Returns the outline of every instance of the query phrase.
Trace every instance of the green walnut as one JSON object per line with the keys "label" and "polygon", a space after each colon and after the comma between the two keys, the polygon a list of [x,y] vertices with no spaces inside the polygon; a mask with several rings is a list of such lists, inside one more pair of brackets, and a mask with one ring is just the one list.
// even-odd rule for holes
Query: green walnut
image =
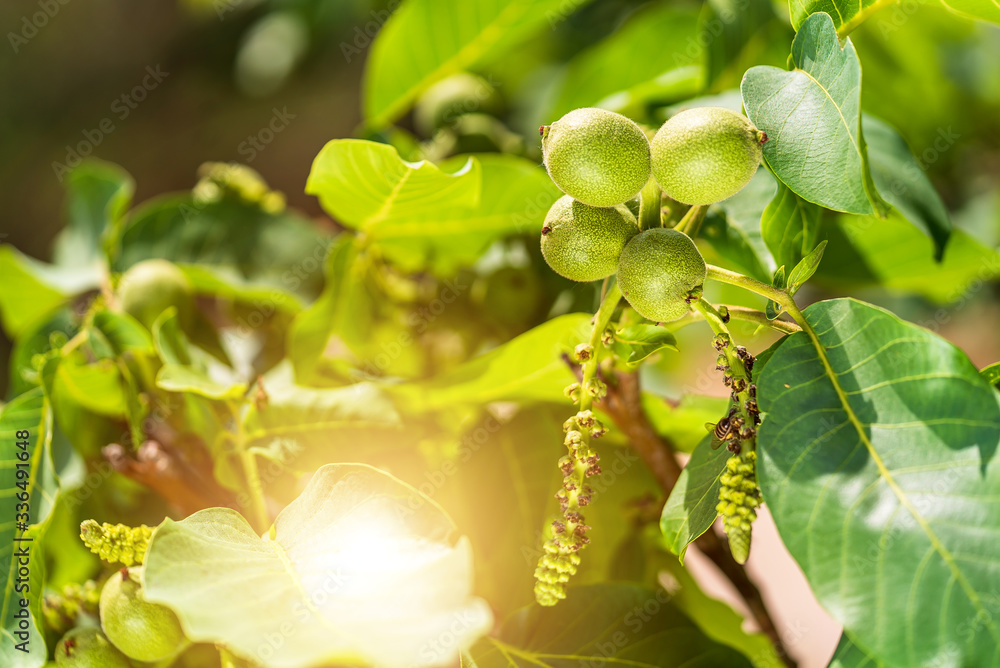
{"label": "green walnut", "polygon": [[652,140],[652,171],[656,180],[667,195],[680,202],[693,205],[706,205],[724,200],[738,192],[747,185],[759,166],[766,135],[755,128],[746,117],[724,108],[704,107],[682,111],[665,122]]}
{"label": "green walnut", "polygon": [[178,618],[169,608],[146,600],[141,582],[142,568],[124,569],[111,576],[102,590],[99,607],[102,627],[107,637],[121,652],[135,660],[147,662],[159,661],[171,656],[181,649],[185,641]]}
{"label": "green walnut", "polygon": [[177,308],[182,325],[186,324],[194,313],[193,289],[183,272],[175,265],[163,259],[150,259],[138,263],[125,272],[119,284],[118,294],[123,310],[148,327],[152,327],[153,323],[163,311],[172,306]]}
{"label": "green walnut", "polygon": [[126,656],[110,643],[108,639],[98,627],[77,627],[67,632],[58,643],[55,649],[55,664],[61,668],[131,668],[131,664]]}
{"label": "green walnut", "polygon": [[499,113],[502,107],[501,100],[495,88],[483,78],[466,72],[461,72],[435,83],[422,95],[416,106],[414,113],[414,123],[418,131],[427,136],[431,136],[437,129],[451,124],[462,115],[475,112],[480,112],[495,115]]}
{"label": "green walnut", "polygon": [[699,297],[707,274],[706,263],[692,240],[686,235],[675,230],[660,228],[655,228],[640,233],[627,244],[620,257],[618,272],[618,280],[621,291],[628,302],[641,316],[656,322],[669,322],[679,319],[689,311],[689,299]]}
{"label": "green walnut", "polygon": [[577,200],[595,207],[609,207],[621,204],[634,197],[648,181],[650,174],[650,146],[646,135],[636,123],[619,114],[596,108],[585,108],[572,111],[551,125],[541,127],[544,163],[552,180],[563,192]]}
{"label": "green walnut", "polygon": [[567,195],[557,200],[550,209],[543,224],[541,242],[542,253],[550,267],[559,274],[571,280],[584,282],[606,278],[618,270],[618,259],[629,240],[639,232],[635,217],[624,205],[603,208],[588,206]]}

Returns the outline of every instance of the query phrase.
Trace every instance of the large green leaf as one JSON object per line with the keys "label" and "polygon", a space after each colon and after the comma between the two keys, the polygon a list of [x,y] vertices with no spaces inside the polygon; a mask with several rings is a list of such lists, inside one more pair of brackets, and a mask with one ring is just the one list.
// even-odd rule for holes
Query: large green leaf
{"label": "large green leaf", "polygon": [[827,668],[882,668],[885,664],[878,660],[866,654],[863,650],[853,643],[846,634],[842,634],[841,639]]}
{"label": "large green leaf", "polygon": [[933,240],[893,212],[888,218],[841,216],[836,225],[827,225],[829,243],[816,277],[818,281],[842,291],[871,286],[882,286],[894,292],[920,294],[936,302],[947,303],[963,299],[972,285],[980,285],[1000,274],[1000,254],[959,229],[951,234],[941,262],[935,262],[935,249]]}
{"label": "large green leaf", "polygon": [[952,229],[950,218],[943,202],[904,140],[891,126],[874,117],[866,115],[862,118],[874,182],[885,199],[898,210],[900,214],[932,239],[935,245],[935,258],[940,260]]}
{"label": "large green leaf", "polygon": [[697,13],[670,6],[652,4],[638,11],[619,30],[571,60],[565,73],[556,98],[544,122],[552,122],[573,109],[592,106],[599,106],[617,111],[640,110],[647,99],[682,99],[698,92],[703,80],[702,51]]}
{"label": "large green leaf", "polygon": [[662,511],[660,525],[667,547],[683,562],[688,545],[709,530],[718,516],[717,507],[719,500],[720,478],[726,467],[726,463],[731,454],[726,448],[720,447],[714,451],[711,447],[712,440],[710,435],[705,437],[693,453],[678,479]]}
{"label": "large green leaf", "polygon": [[476,159],[469,159],[456,173],[448,174],[427,160],[415,163],[403,161],[394,147],[365,140],[337,139],[327,143],[314,160],[306,186],[306,193],[317,196],[325,210],[345,225],[375,239],[385,235],[391,236],[395,227],[417,220],[431,219],[440,211],[454,206],[472,208],[479,202],[481,190],[481,167]]}
{"label": "large green leaf", "polygon": [[963,353],[948,342],[885,311],[854,300],[834,300],[813,305],[805,311],[829,362],[824,361],[805,332],[789,336],[775,351],[758,379],[758,402],[767,415],[758,436],[759,484],[784,542],[804,572],[820,603],[834,616],[862,649],[893,666],[944,665],[995,665],[1000,657],[1000,629],[991,608],[1000,564],[1000,463],[995,456],[1000,434],[998,395]]}
{"label": "large green leaf", "polygon": [[574,377],[562,355],[572,351],[575,346],[589,339],[590,316],[583,314],[570,314],[553,319],[462,365],[428,381],[403,384],[387,388],[412,410],[427,411],[465,404],[483,404],[495,401],[558,401],[563,396],[563,389],[573,381]]}
{"label": "large green leaf", "polygon": [[[375,40],[367,66],[365,82],[365,116],[374,127],[387,125],[403,115],[419,94],[438,80],[499,56],[531,35],[559,22],[589,0],[583,0],[567,5],[564,0],[408,0],[391,17]],[[416,40],[415,35],[428,36]]]}
{"label": "large green leaf", "polygon": [[777,266],[785,266],[788,272],[816,246],[821,221],[822,209],[798,196],[783,184],[779,182],[777,194],[764,211],[761,221],[761,236],[773,255]]}
{"label": "large green leaf", "polygon": [[467,655],[476,668],[504,668],[512,666],[546,666],[552,668],[569,668],[584,665],[617,665],[635,668],[656,668],[674,666],[714,668],[721,666],[732,668],[752,665],[741,654],[706,637],[694,623],[676,609],[666,591],[625,584],[604,584],[571,588],[565,601],[554,607],[544,607],[534,604],[518,612],[505,623],[498,637],[481,640]]}
{"label": "large green leaf", "polygon": [[744,77],[741,88],[744,105],[751,121],[769,137],[763,147],[764,159],[777,178],[803,199],[839,211],[866,214],[883,211],[884,207],[872,183],[861,125],[861,66],[851,40],[841,45],[830,15],[821,13],[809,16],[793,40],[791,59],[794,69],[787,71],[768,66],[751,67]]}
{"label": "large green leaf", "polygon": [[[3,579],[3,599],[0,608],[0,663],[11,668],[37,668],[45,663],[47,653],[42,632],[42,603],[45,579],[45,564],[40,558],[42,540],[53,509],[63,491],[79,484],[82,477],[78,459],[66,442],[55,434],[50,406],[42,390],[38,388],[16,398],[0,410],[0,437],[4,446],[0,469],[0,497],[10,513],[0,524],[0,569]],[[15,505],[23,501],[16,495],[25,493],[27,497],[28,530],[24,531],[16,525]],[[21,610],[20,603],[21,598],[28,599],[28,629],[23,629],[15,615]],[[25,557],[23,550],[27,550],[30,575],[26,582],[18,570],[25,565],[18,562]],[[15,646],[27,639],[26,651],[19,650]],[[16,633],[27,633],[29,638],[17,637]],[[23,431],[28,431],[28,438],[23,438]]]}
{"label": "large green leaf", "polygon": [[307,192],[318,196],[325,209],[342,223],[359,231],[364,241],[377,247],[381,254],[406,271],[432,269],[441,274],[452,274],[457,266],[472,264],[497,238],[539,229],[548,208],[560,194],[540,167],[520,157],[499,155],[457,158],[447,162],[444,170],[427,161],[412,163],[403,161],[392,146],[359,140],[335,140],[327,144],[315,160],[307,185]]}
{"label": "large green leaf", "polygon": [[[236,654],[272,668],[305,668],[333,663],[352,665],[367,663],[400,667],[447,664],[461,648],[490,628],[491,615],[484,602],[471,597],[472,557],[467,539],[456,537],[452,522],[434,502],[400,481],[369,466],[352,464],[328,465],[316,471],[302,495],[281,512],[266,537],[259,537],[243,517],[231,509],[209,508],[176,523],[168,519],[156,529],[147,554],[144,573],[147,599],[170,606],[180,618],[187,636],[196,641],[223,643]],[[431,644],[451,628],[452,643]],[[261,644],[268,637],[282,638],[284,642]],[[456,619],[465,622],[456,630]]]}
{"label": "large green leaf", "polygon": [[53,251],[53,257],[56,264],[64,266],[80,266],[103,260],[105,235],[119,224],[134,193],[135,184],[130,175],[117,165],[96,160],[88,160],[76,168],[70,173],[67,183],[67,225],[56,238]]}

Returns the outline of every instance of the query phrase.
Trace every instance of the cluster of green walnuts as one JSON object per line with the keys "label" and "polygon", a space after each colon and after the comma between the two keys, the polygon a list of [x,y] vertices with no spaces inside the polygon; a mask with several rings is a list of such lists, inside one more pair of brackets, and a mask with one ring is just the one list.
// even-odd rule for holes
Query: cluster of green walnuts
{"label": "cluster of green walnuts", "polygon": [[[47,624],[54,629],[67,625],[73,627],[64,633],[55,650],[55,663],[61,668],[130,668],[137,663],[159,662],[176,656],[188,645],[177,616],[168,608],[145,599],[142,560],[152,531],[146,526],[134,528],[121,525],[99,525],[89,520],[82,527],[81,535],[86,545],[105,560],[127,564],[108,578],[101,589],[96,609],[92,609],[92,602],[70,594],[49,598],[45,603]],[[97,592],[96,585],[84,589],[93,590],[90,598]]]}
{"label": "cluster of green walnuts", "polygon": [[[726,199],[745,187],[759,167],[765,136],[741,115],[724,108],[706,107],[686,110],[670,118],[650,139],[640,126],[620,114],[597,108],[576,109],[541,130],[544,162],[553,183],[566,194],[549,209],[542,230],[541,250],[552,270],[574,281],[595,281],[616,274],[622,293],[635,310],[652,321],[671,322],[686,314],[691,301],[700,297],[707,265],[692,240],[681,231],[655,225],[642,231],[637,220],[642,204],[635,199],[653,177],[658,188],[678,202],[699,207]],[[657,198],[656,221],[661,220]]]}

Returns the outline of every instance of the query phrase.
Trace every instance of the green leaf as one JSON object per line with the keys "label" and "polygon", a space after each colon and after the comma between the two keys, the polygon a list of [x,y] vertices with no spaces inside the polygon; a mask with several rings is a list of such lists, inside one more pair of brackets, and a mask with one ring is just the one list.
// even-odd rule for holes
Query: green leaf
{"label": "green leaf", "polygon": [[367,456],[375,448],[397,445],[404,433],[396,408],[382,389],[372,383],[363,383],[337,388],[323,389],[307,388],[269,374],[263,385],[266,401],[251,404],[242,418],[245,447],[264,456],[280,451],[283,466],[292,470],[309,472],[332,459],[360,458],[362,448]]}
{"label": "green leaf", "polygon": [[768,66],[753,67],[745,74],[741,87],[744,105],[751,121],[769,137],[763,148],[764,159],[775,176],[791,190],[805,200],[834,210],[864,214],[880,212],[885,208],[872,182],[861,125],[861,66],[850,39],[842,47],[830,16],[822,13],[809,16],[793,40],[791,60],[796,69],[788,71]]}
{"label": "green leaf", "polygon": [[787,290],[793,295],[814,275],[820,265],[828,242],[824,240],[796,264],[790,273],[787,282]]}
{"label": "green leaf", "polygon": [[564,398],[563,388],[574,381],[574,377],[562,355],[569,353],[579,344],[588,340],[591,327],[589,314],[568,314],[549,321],[488,352],[428,381],[397,385],[387,389],[414,411],[432,411],[456,405],[483,404],[495,401],[558,401]]}
{"label": "green leaf", "polygon": [[[596,106],[622,112],[634,109],[641,110],[647,99],[685,99],[701,90],[703,77],[702,46],[698,39],[698,15],[692,11],[653,4],[639,10],[620,28],[611,35],[573,58],[569,63],[553,105],[546,113],[546,122],[552,122],[573,109]],[[670,40],[664,40],[664,35],[670,35]]]}
{"label": "green leaf", "polygon": [[[491,615],[485,603],[471,597],[472,559],[467,539],[456,539],[452,522],[433,501],[388,474],[361,464],[328,464],[317,471],[300,497],[283,510],[262,540],[241,515],[229,509],[215,508],[199,511],[179,523],[168,519],[156,529],[147,554],[144,574],[146,598],[173,608],[181,620],[187,636],[196,641],[223,643],[236,654],[274,668],[303,668],[333,663],[414,666],[448,664],[460,647],[475,639],[491,626]],[[294,629],[294,642],[280,643],[265,655],[260,652],[261,640],[286,628]],[[451,628],[454,641],[443,648],[430,643]],[[462,629],[454,630],[455,620],[463,620]]]}
{"label": "green leaf", "polygon": [[67,183],[67,225],[56,238],[53,253],[55,264],[63,266],[84,266],[97,262],[104,263],[104,242],[106,233],[114,234],[114,228],[119,225],[134,194],[135,184],[130,175],[118,165],[97,160],[87,160],[70,173]]}
{"label": "green leaf", "polygon": [[96,414],[114,418],[125,417],[126,403],[122,377],[116,364],[110,359],[99,360],[93,363],[82,363],[76,355],[66,356],[55,355],[48,360],[43,371],[43,376],[47,377],[46,385],[53,392],[77,404],[86,410]]}
{"label": "green leaf", "polygon": [[145,353],[154,353],[153,341],[148,331],[136,320],[127,314],[104,310],[100,310],[93,315],[91,335],[100,335],[109,346],[114,354],[119,356],[128,352]]}
{"label": "green leaf", "polygon": [[848,0],[789,0],[789,7],[793,27],[798,31],[811,15],[822,12],[828,14],[840,35],[846,35],[859,25],[870,15],[883,5],[877,0],[859,0],[855,2]]}
{"label": "green leaf", "polygon": [[[801,567],[818,599],[864,651],[898,666],[930,665],[942,659],[953,665],[992,665],[1000,653],[1000,632],[990,606],[1000,560],[993,544],[1000,533],[1000,463],[994,455],[1000,438],[999,397],[962,352],[943,339],[878,308],[850,299],[816,303],[804,312],[829,360],[828,368],[805,333],[792,334],[775,351],[758,379],[758,402],[767,416],[758,433],[759,483],[785,545]],[[934,610],[934,615],[918,615],[917,610]]]}
{"label": "green leaf", "polygon": [[864,115],[863,123],[872,175],[880,193],[904,217],[932,239],[935,245],[935,259],[940,260],[952,230],[952,224],[946,208],[921,166],[903,139],[893,127],[875,117]]}
{"label": "green leaf", "polygon": [[[4,444],[0,475],[0,494],[9,508],[10,517],[0,524],[0,568],[3,574],[3,600],[0,609],[0,663],[11,668],[36,668],[44,664],[47,655],[42,628],[42,602],[45,584],[45,565],[41,558],[41,545],[54,507],[63,492],[81,482],[79,459],[63,439],[55,438],[51,408],[42,390],[37,388],[14,399],[0,410],[0,441]],[[18,482],[27,483],[29,530],[25,532],[15,528],[14,505],[20,502],[16,495],[25,491],[17,486]],[[15,615],[20,609],[20,598],[29,600],[28,632],[30,640],[27,653],[14,647],[26,639],[15,634],[24,631]],[[14,553],[27,548],[30,574],[26,590],[17,591],[20,569],[25,565],[18,561],[24,557]],[[27,440],[16,435],[23,431],[30,433]],[[18,478],[17,470],[26,471],[26,478]],[[25,448],[21,449],[18,442],[26,442]]]}
{"label": "green leaf", "polygon": [[180,393],[192,393],[205,398],[224,401],[241,399],[246,393],[247,385],[236,378],[233,372],[216,361],[203,351],[191,345],[186,336],[181,330],[175,307],[170,307],[153,323],[153,338],[157,352],[164,363],[157,373],[156,385],[163,390]]}
{"label": "green leaf", "polygon": [[468,657],[477,668],[502,668],[531,665],[564,668],[584,664],[630,666],[634,668],[659,668],[663,666],[710,667],[725,666],[734,668],[751,665],[747,659],[731,648],[718,644],[704,635],[696,625],[673,606],[666,592],[629,584],[604,584],[571,588],[566,599],[554,607],[544,607],[534,604],[518,612],[503,625],[499,637],[483,639],[468,652]]}
{"label": "green leaf", "polygon": [[867,654],[850,640],[846,633],[843,633],[828,668],[883,668],[885,664]]}
{"label": "green leaf", "polygon": [[446,162],[443,169],[429,162],[405,163],[392,146],[359,140],[333,140],[316,157],[307,185],[307,192],[318,196],[325,209],[342,223],[357,230],[388,259],[405,271],[432,269],[439,274],[451,275],[458,266],[472,264],[494,241],[507,235],[539,230],[546,212],[560,194],[538,165],[516,156],[486,154],[476,157],[459,157]]}
{"label": "green leaf", "polygon": [[778,183],[778,192],[763,213],[760,225],[761,235],[774,257],[776,264],[780,266],[793,267],[816,246],[822,215],[822,209],[798,196],[782,183]]}
{"label": "green leaf", "polygon": [[375,300],[366,283],[364,259],[353,236],[345,234],[336,238],[331,245],[324,263],[325,287],[319,298],[308,308],[297,315],[291,325],[288,335],[287,354],[299,383],[310,384],[344,375],[338,371],[338,360],[333,360],[326,356],[331,347],[342,353],[352,351],[357,354],[366,345],[375,314]]}
{"label": "green leaf", "polygon": [[655,353],[665,349],[678,350],[674,336],[670,331],[663,327],[649,324],[640,324],[636,325],[630,325],[616,331],[612,348],[616,354],[629,365],[636,365]]}
{"label": "green leaf", "polygon": [[101,274],[96,268],[82,269],[66,269],[44,264],[28,257],[9,245],[0,245],[0,285],[4,286],[0,293],[0,321],[9,336],[15,338],[28,328],[62,304],[70,297],[98,286]]}
{"label": "green leaf", "polygon": [[40,380],[33,362],[35,355],[43,354],[52,349],[51,335],[56,332],[62,333],[68,341],[76,332],[78,328],[69,305],[63,305],[25,328],[14,342],[9,360],[10,378],[8,396],[17,396],[39,386]]}
{"label": "green leaf", "polygon": [[705,436],[682,471],[662,511],[660,525],[667,547],[683,562],[688,545],[709,530],[718,516],[716,508],[719,501],[720,477],[725,470],[727,461],[731,454],[725,447],[711,449],[712,437]]}
{"label": "green leaf", "polygon": [[[787,286],[785,268],[784,264],[775,271],[770,283],[775,287],[783,289]],[[774,320],[781,314],[782,310],[781,306],[772,300],[768,299],[765,308],[765,314],[770,320]]]}
{"label": "green leaf", "polygon": [[[412,219],[381,230],[375,237],[380,251],[401,269],[414,272],[428,270],[445,277],[453,277],[458,267],[471,265],[484,254],[495,240],[517,234],[539,234],[548,209],[562,195],[539,164],[517,156],[496,154],[480,154],[475,157],[482,171],[481,193],[477,205],[470,207],[462,206],[460,200],[451,206],[442,206],[432,215],[411,215]],[[445,161],[442,168],[450,172],[460,171],[469,159],[464,155]]]}
{"label": "green leaf", "polygon": [[[270,314],[276,311],[291,314],[299,313],[304,305],[302,298],[293,291],[301,279],[297,274],[290,274],[285,282],[289,289],[283,289],[269,284],[248,281],[239,276],[229,275],[211,267],[194,265],[186,265],[180,267],[190,283],[194,292],[200,295],[210,295],[214,297],[252,306],[264,314]],[[315,272],[322,263],[317,258],[308,270]]]}
{"label": "green leaf", "polygon": [[736,264],[752,277],[769,282],[775,267],[775,261],[762,236],[761,224],[763,215],[777,188],[774,178],[765,170],[758,170],[749,184],[737,194],[711,207],[702,228],[702,235],[723,258]]}
{"label": "green leaf", "polygon": [[897,293],[922,295],[935,302],[946,303],[962,299],[970,291],[970,286],[980,284],[1000,275],[1000,255],[960,229],[952,233],[941,262],[934,262],[935,248],[931,239],[894,212],[887,218],[841,216],[835,225],[828,225],[829,244],[825,253],[826,260],[816,273],[816,280],[842,291],[876,285]]}
{"label": "green leaf", "polygon": [[987,382],[996,387],[1000,387],[1000,362],[997,362],[986,367],[980,370],[980,374]]}
{"label": "green leaf", "polygon": [[[496,58],[532,35],[549,27],[588,1],[582,0],[567,8],[563,0],[408,0],[389,19],[373,44],[365,76],[365,118],[376,128],[390,124],[404,114],[419,94],[441,79]],[[414,39],[415,35],[433,35],[433,39]]]}
{"label": "green leaf", "polygon": [[972,18],[988,21],[996,24],[1000,24],[1000,9],[994,0],[941,0],[942,4],[949,9]]}

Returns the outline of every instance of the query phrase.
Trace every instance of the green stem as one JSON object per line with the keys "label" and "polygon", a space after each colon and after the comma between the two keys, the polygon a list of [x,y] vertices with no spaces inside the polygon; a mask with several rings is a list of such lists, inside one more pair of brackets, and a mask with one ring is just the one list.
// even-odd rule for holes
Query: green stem
{"label": "green stem", "polygon": [[270,523],[256,459],[254,455],[246,449],[245,435],[238,407],[235,403],[230,401],[228,405],[234,421],[234,447],[239,457],[250,494],[251,507],[254,517],[254,525],[259,532],[267,529]]}
{"label": "green stem", "polygon": [[786,334],[790,334],[802,331],[801,327],[793,322],[777,319],[773,320],[769,319],[765,313],[759,310],[740,306],[727,306],[731,318],[767,327]]}
{"label": "green stem", "polygon": [[[582,366],[582,377],[581,388],[586,388],[588,384],[596,375],[598,354],[602,345],[603,335],[618,304],[623,296],[616,281],[610,284],[593,321],[593,328],[588,342],[593,352]],[[592,399],[586,391],[581,391],[580,411],[589,410],[592,405]],[[585,434],[584,438],[589,440],[589,436]]]}
{"label": "green stem", "polygon": [[638,223],[640,230],[646,230],[661,226],[661,207],[662,207],[660,187],[654,178],[650,177],[647,183],[642,189],[640,193],[640,211]]}
{"label": "green stem", "polygon": [[694,205],[685,214],[674,229],[687,234],[690,238],[695,238],[700,230],[702,222],[707,212],[707,207],[698,205]]}
{"label": "green stem", "polygon": [[707,265],[707,277],[725,283],[740,287],[763,296],[784,306],[790,298],[785,291],[742,274],[712,265]]}

